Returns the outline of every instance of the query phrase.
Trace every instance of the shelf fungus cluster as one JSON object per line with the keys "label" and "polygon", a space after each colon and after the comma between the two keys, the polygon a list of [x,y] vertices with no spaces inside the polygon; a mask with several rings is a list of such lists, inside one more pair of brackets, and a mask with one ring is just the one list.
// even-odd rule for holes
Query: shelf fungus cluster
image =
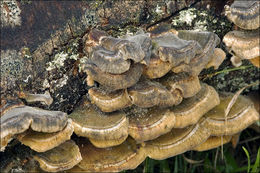
{"label": "shelf fungus cluster", "polygon": [[[18,140],[23,144],[29,146],[33,151],[33,159],[37,161],[41,169],[48,172],[55,172],[67,170],[71,172],[118,172],[124,170],[136,168],[147,157],[160,160],[180,154],[190,150],[204,151],[237,139],[240,132],[259,119],[259,115],[252,103],[246,98],[240,95],[227,115],[226,110],[233,95],[229,93],[218,94],[213,87],[199,81],[198,75],[205,68],[213,67],[217,68],[225,58],[225,54],[220,48],[216,48],[220,41],[216,34],[209,32],[183,31],[168,30],[159,32],[155,29],[149,33],[139,32],[134,35],[115,38],[102,31],[93,29],[84,38],[85,45],[84,50],[88,57],[82,66],[87,75],[87,82],[90,87],[88,94],[84,96],[70,115],[57,111],[48,111],[19,104],[4,104],[1,109],[1,148],[2,152],[12,137]],[[73,131],[76,135],[71,138]]]}
{"label": "shelf fungus cluster", "polygon": [[254,66],[260,67],[260,48],[259,50],[260,45],[259,34],[260,18],[259,14],[260,8],[260,1],[241,1],[237,0],[230,6],[226,6],[225,13],[228,19],[241,29],[229,32],[224,36],[223,41],[228,49],[232,55],[231,60],[232,64],[237,67],[241,65],[243,59],[249,59]]}

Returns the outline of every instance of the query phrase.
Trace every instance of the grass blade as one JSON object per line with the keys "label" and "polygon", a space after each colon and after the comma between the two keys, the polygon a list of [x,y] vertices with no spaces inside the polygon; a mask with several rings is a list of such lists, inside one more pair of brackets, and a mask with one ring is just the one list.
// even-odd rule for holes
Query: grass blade
{"label": "grass blade", "polygon": [[260,170],[260,146],[258,149],[257,157],[254,165],[253,166],[251,173],[252,171],[252,173],[259,172],[260,172],[259,168]]}
{"label": "grass blade", "polygon": [[247,173],[249,173],[251,165],[250,164],[250,158],[249,153],[245,147],[243,145],[242,147],[243,149],[246,154],[248,160],[248,164]]}

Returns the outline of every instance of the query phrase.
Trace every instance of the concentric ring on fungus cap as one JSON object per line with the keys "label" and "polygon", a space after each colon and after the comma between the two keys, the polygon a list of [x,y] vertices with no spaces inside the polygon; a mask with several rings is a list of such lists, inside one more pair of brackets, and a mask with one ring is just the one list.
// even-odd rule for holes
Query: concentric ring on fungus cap
{"label": "concentric ring on fungus cap", "polygon": [[203,116],[207,119],[206,120],[203,128],[207,128],[211,133],[211,135],[217,136],[226,135],[232,135],[237,133],[241,131],[249,126],[258,120],[259,120],[259,115],[255,108],[254,107],[253,103],[248,99],[240,95],[231,109],[226,118],[225,115],[225,110],[233,96],[233,94],[227,93],[223,93],[221,94],[220,95],[220,104],[218,105]]}
{"label": "concentric ring on fungus cap", "polygon": [[97,148],[92,145],[87,139],[84,139],[80,138],[77,143],[80,149],[80,153],[81,153],[83,160],[76,166],[87,172],[119,172],[123,170],[131,169],[135,169],[139,164],[143,162],[146,157],[144,150],[142,146],[136,144],[136,143],[133,139],[129,138],[121,144],[117,146],[106,148]]}
{"label": "concentric ring on fungus cap", "polygon": [[[114,74],[120,74],[125,72],[129,70],[131,63],[130,59],[135,63],[142,62],[144,59],[149,62],[150,55],[151,49],[151,43],[150,39],[148,35],[143,33],[142,34],[138,34],[134,36],[130,36],[125,39],[120,38],[116,38],[109,36],[100,36],[100,32],[96,32],[92,31],[88,37],[91,40],[86,40],[86,47],[90,43],[94,42],[93,46],[90,53],[90,61],[98,67],[101,71]],[[97,34],[98,42],[94,39],[91,42],[92,38],[89,36]],[[91,36],[94,37],[96,36]]]}
{"label": "concentric ring on fungus cap", "polygon": [[147,108],[155,106],[167,107],[175,105],[180,103],[182,99],[180,95],[179,97],[175,95],[174,95],[169,91],[164,86],[159,83],[155,81],[151,81],[147,79],[141,78],[142,79],[133,86],[127,89],[130,98],[132,103],[137,106],[143,108]]}
{"label": "concentric ring on fungus cap", "polygon": [[192,58],[193,59],[194,58],[196,54],[200,53],[202,51],[201,47],[198,42],[191,40],[184,40],[178,37],[174,34],[171,32],[166,32],[164,33],[152,38],[152,42],[154,42],[155,46],[155,50],[158,55],[162,61],[169,62],[171,63],[173,67],[175,67],[181,64],[189,64]]}
{"label": "concentric ring on fungus cap", "polygon": [[104,112],[112,112],[129,106],[132,105],[131,101],[128,95],[126,90],[118,90],[111,92],[105,91],[99,88],[92,88],[88,90],[88,93],[90,97],[91,103],[96,105],[97,106]]}
{"label": "concentric ring on fungus cap", "polygon": [[3,151],[6,145],[13,135],[21,133],[25,131],[30,128],[35,131],[40,132],[44,132],[49,133],[56,132],[61,130],[66,126],[68,117],[67,114],[59,111],[49,111],[34,107],[26,106],[19,106],[17,107],[11,108],[11,109],[5,112],[4,113],[0,118],[1,126],[1,151]]}
{"label": "concentric ring on fungus cap", "polygon": [[206,84],[202,83],[202,87],[200,91],[194,96],[183,100],[179,105],[171,107],[169,110],[175,114],[175,123],[174,128],[183,128],[189,125],[191,125],[197,123],[202,116],[210,110],[220,103],[219,97],[217,92],[216,92],[214,88]]}
{"label": "concentric ring on fungus cap", "polygon": [[260,56],[260,46],[259,31],[230,31],[224,36],[223,41],[229,51],[232,51],[233,56],[231,59],[232,63],[234,66],[238,66],[243,63],[240,61],[243,59],[252,59],[256,58]]}
{"label": "concentric ring on fungus cap", "polygon": [[34,155],[34,159],[39,162],[40,166],[41,169],[48,172],[56,172],[70,169],[79,163],[82,159],[81,154],[79,150],[79,148],[75,143],[74,141],[70,140],[69,140],[54,148],[45,152],[41,153],[37,153]]}
{"label": "concentric ring on fungus cap", "polygon": [[72,120],[74,128],[74,132],[79,136],[87,137],[96,147],[103,148],[118,145],[125,141],[128,135],[128,120],[124,112],[120,111],[116,111],[111,113],[103,113],[92,105],[87,101],[85,101],[74,110],[69,116]]}
{"label": "concentric ring on fungus cap", "polygon": [[173,65],[169,62],[162,61],[158,56],[153,53],[152,54],[150,59],[150,63],[144,67],[143,75],[151,79],[158,78],[162,77],[163,76],[169,72],[172,69]]}
{"label": "concentric ring on fungus cap", "polygon": [[191,76],[187,73],[186,72],[182,72],[177,74],[171,72],[159,79],[157,81],[167,88],[172,94],[174,94],[178,92],[181,94],[181,97],[186,98],[191,97],[195,95],[201,90],[201,85],[198,76]]}
{"label": "concentric ring on fungus cap", "polygon": [[143,65],[139,63],[135,63],[133,64],[132,64],[129,70],[121,74],[114,74],[103,72],[96,66],[93,64],[86,64],[85,69],[86,72],[88,76],[90,76],[93,80],[98,82],[99,83],[103,86],[111,90],[113,90],[124,89],[134,85],[136,83],[137,83],[142,74],[143,70]]}
{"label": "concentric ring on fungus cap", "polygon": [[17,137],[20,142],[25,145],[28,146],[35,151],[40,152],[44,152],[58,146],[67,140],[69,140],[74,130],[72,123],[72,122],[69,118],[67,125],[60,131],[52,133],[47,133],[37,132],[30,130],[18,135],[18,137]]}
{"label": "concentric ring on fungus cap", "polygon": [[180,129],[173,128],[171,131],[166,134],[159,137],[153,140],[145,142],[145,150],[148,156],[149,157],[153,159],[160,160],[161,160],[178,155],[192,149],[207,140],[210,135],[210,131],[207,129],[203,127],[204,119],[203,117],[198,123],[184,128]]}
{"label": "concentric ring on fungus cap", "polygon": [[225,6],[225,14],[229,20],[239,27],[243,29],[245,29],[250,30],[259,28],[260,23],[259,20],[260,2],[258,1],[243,1],[237,0],[229,7],[230,6]]}
{"label": "concentric ring on fungus cap", "polygon": [[179,32],[178,30],[178,37],[181,39],[187,40],[191,40],[195,41],[202,47],[202,51],[198,52],[196,56],[192,59],[191,59],[189,64],[187,64],[183,63],[176,67],[173,67],[173,72],[177,73],[184,72],[188,72],[192,76],[198,76],[200,72],[204,69],[211,60],[215,47],[220,43],[220,39],[219,38],[214,32],[200,31],[180,30]]}
{"label": "concentric ring on fungus cap", "polygon": [[126,114],[127,112],[127,116],[129,119],[129,124],[128,129],[129,135],[133,137],[136,141],[140,142],[149,140],[154,139],[170,131],[173,127],[175,123],[175,117],[174,113],[169,112],[168,108],[164,108],[154,107],[146,109],[144,108],[140,108],[136,106],[134,106],[129,108],[125,109]]}

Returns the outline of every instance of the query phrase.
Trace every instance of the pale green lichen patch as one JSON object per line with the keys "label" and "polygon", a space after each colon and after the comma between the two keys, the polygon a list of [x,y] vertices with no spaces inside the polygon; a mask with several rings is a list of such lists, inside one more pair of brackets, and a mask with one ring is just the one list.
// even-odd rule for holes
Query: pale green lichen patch
{"label": "pale green lichen patch", "polygon": [[59,52],[55,54],[53,60],[47,63],[47,67],[46,70],[49,71],[50,71],[57,68],[59,69],[63,67],[66,60],[70,59],[73,60],[77,60],[79,57],[79,53],[77,52],[79,44],[77,38],[66,50]]}
{"label": "pale green lichen patch", "polygon": [[174,29],[179,30],[183,29],[186,30],[206,31],[210,31],[215,33],[221,38],[232,28],[232,24],[228,21],[226,17],[222,16],[216,16],[212,11],[208,10],[199,10],[195,8],[188,8],[187,10],[183,10],[177,15],[172,18],[171,24]]}
{"label": "pale green lichen patch", "polygon": [[172,19],[172,22],[173,26],[183,24],[188,24],[186,25],[190,26],[192,25],[192,21],[197,17],[196,13],[196,9],[194,8],[189,8],[189,9],[181,11],[179,14],[180,15]]}

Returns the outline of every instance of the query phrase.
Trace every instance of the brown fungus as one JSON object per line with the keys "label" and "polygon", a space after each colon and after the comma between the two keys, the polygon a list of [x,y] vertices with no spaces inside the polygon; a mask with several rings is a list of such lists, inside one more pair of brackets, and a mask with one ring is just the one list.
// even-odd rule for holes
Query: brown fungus
{"label": "brown fungus", "polygon": [[34,157],[35,160],[39,162],[40,166],[40,168],[44,171],[51,172],[55,172],[62,171],[70,169],[79,163],[82,159],[79,149],[79,148],[75,143],[74,141],[70,140],[69,140],[54,148],[45,152],[41,153],[36,153]]}
{"label": "brown fungus", "polygon": [[230,21],[231,21],[240,28],[250,30],[259,28],[259,20],[260,2],[258,1],[243,1],[237,0],[230,6],[225,6],[225,14]]}
{"label": "brown fungus", "polygon": [[230,31],[224,36],[223,41],[225,44],[227,48],[233,56],[231,59],[232,63],[234,66],[238,66],[242,64],[241,60],[246,59],[251,59],[258,58],[260,55],[260,46],[259,31]]}
{"label": "brown fungus", "polygon": [[136,64],[132,64],[129,70],[121,74],[114,74],[103,72],[96,66],[93,64],[86,64],[85,66],[85,70],[88,76],[95,81],[96,81],[105,87],[111,90],[113,90],[124,89],[134,85],[136,83],[137,83],[142,74],[143,70],[143,65],[138,63],[134,63]]}
{"label": "brown fungus", "polygon": [[162,61],[169,62],[171,63],[173,67],[176,67],[181,64],[189,64],[192,58],[193,59],[194,58],[196,54],[200,53],[202,50],[200,45],[195,41],[185,40],[181,39],[171,32],[167,32],[165,33],[151,39],[154,43],[155,47],[155,54],[159,56]]}
{"label": "brown fungus", "polygon": [[213,149],[230,142],[232,138],[232,136],[227,135],[225,136],[210,136],[206,141],[192,149],[192,150],[199,151],[204,151]]}
{"label": "brown fungus", "polygon": [[178,36],[180,39],[196,41],[202,48],[202,51],[196,55],[193,59],[192,58],[189,64],[187,64],[183,63],[176,67],[173,67],[173,72],[177,73],[182,72],[188,72],[193,76],[197,76],[207,65],[210,61],[214,52],[215,47],[219,44],[220,40],[218,36],[215,34],[211,32],[203,31],[195,31],[182,30],[178,31]]}
{"label": "brown fungus", "polygon": [[225,52],[221,49],[219,48],[215,48],[211,58],[209,59],[211,59],[207,65],[206,67],[208,68],[210,67],[214,67],[215,70],[219,68],[219,67],[222,63],[226,57],[226,56]]}
{"label": "brown fungus", "polygon": [[129,106],[132,105],[131,101],[128,95],[126,90],[119,90],[111,92],[106,91],[99,88],[92,88],[88,90],[88,93],[90,97],[91,103],[96,105],[104,112],[112,112]]}
{"label": "brown fungus", "polygon": [[140,146],[136,144],[136,143],[133,139],[129,138],[126,141],[121,144],[117,146],[106,148],[97,148],[92,145],[87,139],[81,139],[76,143],[79,145],[80,151],[81,154],[83,159],[82,160],[77,166],[78,167],[86,172],[117,172],[129,169],[135,169],[139,164],[143,162],[146,156],[143,147]]}
{"label": "brown fungus", "polygon": [[173,127],[175,123],[175,117],[174,113],[170,113],[168,109],[164,109],[156,107],[145,109],[140,108],[133,106],[135,107],[129,108],[131,109],[126,109],[127,116],[129,119],[129,128],[128,126],[129,135],[133,137],[135,140],[139,142],[154,139],[170,131]]}
{"label": "brown fungus", "polygon": [[[90,53],[90,61],[98,67],[101,71],[114,74],[120,74],[126,72],[130,67],[131,63],[130,59],[136,63],[141,62],[145,59],[149,63],[150,54],[151,50],[151,43],[149,35],[143,33],[134,36],[130,36],[125,39],[120,38],[116,38],[108,36],[104,36],[100,37],[99,42],[92,50]],[[98,37],[100,33],[92,32],[93,34],[97,33]],[[87,45],[89,41],[86,41]]]}
{"label": "brown fungus", "polygon": [[146,144],[145,149],[148,156],[153,159],[161,160],[178,155],[192,149],[193,148],[199,145],[205,141],[210,136],[210,132],[205,128],[203,128],[204,119],[201,119],[197,124],[180,129],[172,129],[170,132],[155,139],[150,141],[147,141]]}
{"label": "brown fungus", "polygon": [[26,100],[26,102],[30,103],[39,101],[40,102],[45,104],[49,106],[50,105],[52,104],[53,100],[53,99],[50,94],[49,91],[47,91],[43,94],[33,94],[25,92],[19,92],[18,94],[19,98],[22,98]]}
{"label": "brown fungus", "polygon": [[206,128],[211,132],[211,135],[219,136],[224,135],[232,135],[237,133],[243,130],[255,122],[259,119],[259,115],[255,108],[254,107],[252,102],[248,99],[242,96],[239,96],[236,102],[231,109],[228,115],[225,118],[225,111],[233,95],[232,94],[222,93],[221,97],[220,98],[220,104],[218,105],[203,116],[207,119],[206,120],[204,126]]}
{"label": "brown fungus", "polygon": [[89,102],[85,101],[68,116],[73,120],[74,132],[79,136],[88,137],[93,144],[97,147],[103,148],[121,144],[127,138],[128,134],[128,120],[126,117],[125,113],[121,111],[117,111],[109,114],[103,113],[93,106]]}
{"label": "brown fungus", "polygon": [[149,65],[146,65],[144,68],[143,75],[151,79],[158,78],[162,77],[163,76],[169,72],[172,68],[173,66],[170,62],[166,62],[161,60],[158,55],[155,55],[154,52],[151,56]]}
{"label": "brown fungus", "polygon": [[134,42],[137,44],[141,45],[142,50],[144,51],[145,55],[144,59],[141,61],[140,62],[140,63],[145,64],[146,64],[146,65],[150,63],[150,60],[152,48],[152,42],[150,36],[150,34],[149,33],[145,33],[141,30],[142,31],[139,31],[134,35],[133,36],[127,35],[124,37],[128,40]]}
{"label": "brown fungus", "polygon": [[156,106],[168,107],[174,105],[181,103],[179,97],[173,97],[175,96],[171,94],[171,92],[167,90],[164,86],[157,82],[148,80],[149,79],[141,79],[138,83],[128,89],[128,93],[132,103],[139,107],[146,108]]}
{"label": "brown fungus", "polygon": [[5,146],[2,146],[2,142],[7,144],[6,140],[10,140],[10,139],[13,135],[21,133],[25,131],[30,128],[35,131],[40,132],[44,132],[49,133],[56,132],[61,130],[66,126],[68,117],[67,114],[59,111],[49,111],[34,107],[24,106],[20,106],[18,107],[12,108],[6,112],[0,117],[1,119],[1,151],[4,150]]}
{"label": "brown fungus", "polygon": [[58,146],[67,140],[69,140],[72,134],[74,129],[72,123],[70,119],[69,118],[67,125],[60,131],[52,133],[35,132],[35,131],[30,130],[18,135],[18,137],[17,137],[20,142],[25,145],[28,146],[35,151],[40,152],[44,152]]}
{"label": "brown fungus", "polygon": [[[175,94],[180,93],[181,98],[182,97],[185,98],[191,97],[198,93],[201,89],[201,85],[198,76],[191,76],[187,73],[184,72],[176,74],[170,73],[168,74],[162,78],[161,77],[158,81],[168,89],[174,96],[174,97],[178,96]],[[181,99],[180,102],[182,101]]]}
{"label": "brown fungus", "polygon": [[214,107],[220,103],[219,97],[217,93],[214,88],[206,84],[202,84],[202,88],[195,96],[185,99],[184,99],[182,103],[176,106],[170,108],[170,111],[174,113],[175,117],[175,123],[174,128],[183,128],[189,125],[191,125],[197,123],[200,118],[206,113]]}
{"label": "brown fungus", "polygon": [[95,51],[92,54],[90,58],[90,61],[98,67],[101,71],[114,74],[120,74],[125,72],[130,69],[131,62],[130,60],[126,60],[122,58],[122,53],[118,51],[116,52],[111,51],[104,49],[101,47],[97,47]]}

